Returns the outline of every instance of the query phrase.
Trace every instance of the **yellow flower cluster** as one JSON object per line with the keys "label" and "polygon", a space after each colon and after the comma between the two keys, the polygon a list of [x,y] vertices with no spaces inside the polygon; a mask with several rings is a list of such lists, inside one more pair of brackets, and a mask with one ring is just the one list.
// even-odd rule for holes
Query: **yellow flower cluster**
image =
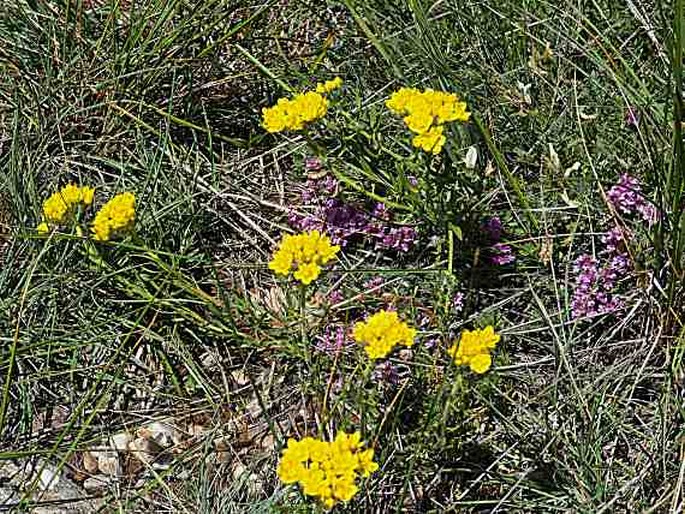
{"label": "yellow flower cluster", "polygon": [[412,346],[417,332],[416,329],[411,328],[404,322],[400,320],[397,312],[391,311],[380,311],[372,316],[365,322],[360,322],[356,323],[353,329],[353,336],[356,341],[363,345],[368,355],[372,359],[383,358],[391,352],[396,345],[402,345],[408,347]]}
{"label": "yellow flower cluster", "polygon": [[311,91],[298,94],[291,98],[280,98],[274,106],[262,109],[263,119],[262,125],[268,132],[273,133],[289,130],[302,130],[306,125],[323,117],[327,113],[328,101],[325,95],[331,93],[342,86],[343,81],[339,76],[333,79],[317,84],[316,91]]}
{"label": "yellow flower cluster", "polygon": [[95,240],[102,241],[108,241],[115,235],[131,228],[135,220],[135,195],[130,192],[126,192],[117,195],[107,202],[96,215],[92,228]]}
{"label": "yellow flower cluster", "polygon": [[334,258],[340,249],[338,245],[332,245],[329,238],[315,230],[295,235],[285,235],[269,264],[269,268],[277,274],[287,276],[293,269],[295,278],[306,285],[317,279],[321,271],[321,267]]}
{"label": "yellow flower cluster", "polygon": [[326,114],[328,106],[328,100],[320,93],[311,91],[304,93],[298,94],[291,99],[285,98],[281,98],[274,106],[262,109],[263,117],[263,127],[270,133],[280,132],[286,130],[301,130],[308,124],[321,118]]}
{"label": "yellow flower cluster", "polygon": [[395,113],[404,116],[404,121],[408,128],[416,134],[411,143],[416,147],[434,154],[439,154],[446,140],[444,133],[444,124],[448,122],[460,121],[467,122],[471,114],[466,111],[466,103],[460,101],[456,94],[427,89],[423,91],[413,88],[402,88],[391,95],[391,98],[386,101],[386,106]]}
{"label": "yellow flower cluster", "polygon": [[485,329],[472,331],[466,330],[462,333],[461,337],[458,343],[454,343],[448,350],[448,354],[452,357],[457,365],[468,365],[473,372],[481,374],[486,372],[491,366],[492,360],[490,353],[495,347],[500,340],[501,336],[495,333],[493,326],[487,326]]}
{"label": "yellow flower cluster", "polygon": [[358,476],[367,477],[378,469],[378,464],[373,461],[374,449],[362,449],[361,436],[359,432],[348,434],[340,431],[333,442],[328,442],[308,437],[301,440],[289,439],[277,470],[278,477],[286,484],[299,483],[305,495],[317,497],[328,510],[339,502],[346,502],[352,499],[359,489],[355,483]]}
{"label": "yellow flower cluster", "polygon": [[316,88],[316,92],[322,94],[328,94],[341,87],[344,81],[339,77],[335,77],[334,79],[326,81],[323,83],[318,83]]}
{"label": "yellow flower cluster", "polygon": [[38,225],[37,230],[42,233],[47,233],[51,225],[59,225],[65,223],[74,210],[79,205],[88,206],[92,204],[94,195],[94,188],[86,186],[80,187],[70,183],[63,187],[61,190],[54,193],[44,201],[42,208],[43,221]]}

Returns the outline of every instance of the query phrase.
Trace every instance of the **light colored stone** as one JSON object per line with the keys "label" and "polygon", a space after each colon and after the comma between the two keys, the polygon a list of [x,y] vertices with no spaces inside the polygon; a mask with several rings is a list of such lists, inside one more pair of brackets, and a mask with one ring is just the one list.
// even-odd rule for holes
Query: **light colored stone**
{"label": "light colored stone", "polygon": [[273,450],[275,447],[275,440],[272,434],[268,433],[262,438],[261,443],[261,447],[266,450]]}
{"label": "light colored stone", "polygon": [[39,486],[40,490],[45,491],[50,491],[55,489],[58,485],[60,481],[60,472],[56,468],[49,464],[45,464],[40,471],[39,482]]}
{"label": "light colored stone", "polygon": [[116,451],[102,451],[98,453],[98,468],[101,473],[111,476],[117,476],[121,475],[121,465],[119,457]]}
{"label": "light colored stone", "polygon": [[143,437],[138,437],[129,443],[129,450],[133,456],[143,463],[149,465],[153,462],[156,456],[162,449],[154,440]]}
{"label": "light colored stone", "polygon": [[154,440],[157,444],[163,448],[167,448],[174,445],[181,444],[184,439],[183,433],[171,423],[164,421],[156,421],[146,425],[138,430],[137,435],[141,438],[150,439]]}
{"label": "light colored stone", "polygon": [[98,461],[97,457],[92,454],[94,453],[89,450],[83,453],[83,466],[85,470],[89,473],[96,473],[98,470]]}
{"label": "light colored stone", "polygon": [[100,491],[107,488],[109,484],[109,480],[105,476],[101,475],[96,475],[88,478],[83,482],[83,486],[85,490],[90,492],[95,491]]}
{"label": "light colored stone", "polygon": [[112,448],[120,452],[124,452],[127,451],[129,442],[131,441],[131,435],[127,432],[122,432],[114,435],[109,438],[109,443]]}

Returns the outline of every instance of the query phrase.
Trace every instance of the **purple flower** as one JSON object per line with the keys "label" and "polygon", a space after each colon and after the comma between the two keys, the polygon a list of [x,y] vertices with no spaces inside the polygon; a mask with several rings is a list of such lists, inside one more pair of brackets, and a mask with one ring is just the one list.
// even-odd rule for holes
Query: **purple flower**
{"label": "purple flower", "polygon": [[482,229],[488,241],[492,244],[499,242],[502,236],[503,228],[500,218],[495,216],[490,218],[482,224]]}
{"label": "purple flower", "polygon": [[320,171],[322,167],[322,164],[319,158],[315,157],[306,157],[304,161],[305,170],[308,172],[313,172]]}
{"label": "purple flower", "polygon": [[437,337],[432,337],[427,339],[424,343],[424,347],[430,350],[431,349],[435,348],[439,341]]}
{"label": "purple flower", "polygon": [[324,201],[335,193],[339,186],[339,182],[332,176],[328,175],[319,179],[308,179],[304,184],[301,194],[301,200],[304,205],[317,205],[320,201]]}
{"label": "purple flower", "polygon": [[377,365],[372,374],[372,378],[377,381],[384,382],[389,384],[396,385],[399,381],[399,374],[397,366],[394,365],[388,361],[386,361],[378,365]]}
{"label": "purple flower", "polygon": [[383,284],[384,280],[382,276],[375,276],[368,280],[363,285],[364,289],[368,290],[376,288],[378,288]]}
{"label": "purple flower", "polygon": [[328,302],[333,305],[337,304],[343,301],[344,297],[343,293],[338,289],[333,289],[328,295]]}
{"label": "purple flower", "polygon": [[620,176],[618,183],[613,186],[607,193],[607,197],[609,201],[618,212],[627,215],[638,214],[651,226],[659,220],[659,213],[657,209],[645,199],[641,192],[641,185],[637,179],[625,173]]}
{"label": "purple flower", "polygon": [[457,292],[454,296],[452,300],[452,306],[456,314],[460,313],[463,309],[464,294],[460,292]]}
{"label": "purple flower", "polygon": [[350,344],[344,327],[337,327],[327,326],[322,335],[317,337],[318,341],[315,347],[318,350],[333,356],[341,352],[344,348]]}
{"label": "purple flower", "polygon": [[417,178],[414,176],[408,176],[407,178],[408,182],[412,188],[414,188],[418,187],[419,183]]}
{"label": "purple flower", "polygon": [[291,226],[300,231],[318,230],[328,235],[333,243],[344,247],[353,240],[375,242],[376,247],[406,252],[412,247],[417,237],[415,229],[409,226],[393,226],[389,223],[392,218],[392,212],[382,203],[376,203],[370,213],[358,205],[347,202],[335,197],[339,188],[339,183],[333,176],[326,176],[320,179],[308,179],[301,192],[301,210],[292,209],[288,214],[288,220]]}
{"label": "purple flower", "polygon": [[515,257],[511,246],[506,244],[498,243],[490,247],[494,254],[490,256],[491,263],[498,266],[509,264],[515,261]]}
{"label": "purple flower", "polygon": [[601,240],[604,246],[602,253],[605,254],[609,254],[614,253],[620,250],[624,246],[624,241],[623,232],[619,226],[615,226],[602,236]]}
{"label": "purple flower", "polygon": [[575,284],[571,303],[572,317],[576,319],[583,317],[613,312],[622,307],[622,303],[615,292],[618,282],[629,272],[629,264],[627,256],[619,253],[613,256],[603,266],[589,254],[584,254],[578,257],[574,263],[573,270],[576,275]]}
{"label": "purple flower", "polygon": [[339,186],[338,180],[332,176],[328,175],[322,178],[318,185],[319,188],[322,193],[330,196],[334,194],[337,190]]}
{"label": "purple flower", "polygon": [[317,230],[322,231],[324,227],[324,224],[318,212],[310,215],[302,215],[294,211],[289,211],[288,218],[289,224],[300,231],[306,231]]}
{"label": "purple flower", "polygon": [[617,211],[627,214],[631,214],[636,211],[637,206],[642,202],[640,193],[641,187],[638,180],[626,173],[621,175],[618,183],[611,188],[607,194],[607,198]]}
{"label": "purple flower", "polygon": [[660,218],[659,212],[657,208],[653,204],[645,202],[642,204],[637,206],[637,210],[641,215],[643,219],[647,222],[650,227],[654,225]]}
{"label": "purple flower", "polygon": [[384,233],[381,240],[379,242],[379,246],[382,248],[392,249],[404,252],[408,252],[415,242],[417,235],[415,229],[409,226],[403,226],[391,228]]}
{"label": "purple flower", "polygon": [[628,255],[623,253],[621,253],[612,257],[610,262],[609,267],[617,273],[617,274],[622,275],[626,273],[630,268],[630,261]]}
{"label": "purple flower", "polygon": [[391,217],[390,212],[384,203],[377,202],[374,206],[372,213],[372,217],[381,220],[385,221],[389,221]]}

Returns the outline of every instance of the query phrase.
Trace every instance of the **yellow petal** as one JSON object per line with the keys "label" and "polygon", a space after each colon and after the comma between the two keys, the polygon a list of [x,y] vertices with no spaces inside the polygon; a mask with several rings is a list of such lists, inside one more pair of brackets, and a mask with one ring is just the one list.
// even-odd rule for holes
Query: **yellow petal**
{"label": "yellow petal", "polygon": [[490,354],[485,353],[474,356],[470,361],[470,367],[473,372],[480,374],[487,372],[491,366],[492,360]]}

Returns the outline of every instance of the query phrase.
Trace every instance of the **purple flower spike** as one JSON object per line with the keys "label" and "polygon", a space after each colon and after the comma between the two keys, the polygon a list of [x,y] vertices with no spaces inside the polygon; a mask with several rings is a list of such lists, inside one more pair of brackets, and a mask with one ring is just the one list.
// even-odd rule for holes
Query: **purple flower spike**
{"label": "purple flower spike", "polygon": [[329,293],[328,298],[329,303],[333,305],[337,304],[343,301],[344,297],[342,293],[339,289],[334,289]]}
{"label": "purple flower spike", "polygon": [[322,170],[322,164],[320,160],[316,157],[306,157],[304,161],[305,170],[308,172],[316,172]]}
{"label": "purple flower spike", "polygon": [[454,296],[452,302],[452,306],[456,314],[460,313],[463,309],[464,305],[463,306],[464,298],[464,294],[460,292],[457,292]]}
{"label": "purple flower spike", "polygon": [[638,205],[642,204],[642,198],[640,193],[641,187],[637,179],[627,174],[622,174],[618,183],[611,188],[607,193],[607,197],[609,201],[614,207],[618,211],[624,214],[631,214],[635,212]]}
{"label": "purple flower spike", "polygon": [[490,218],[482,224],[482,228],[489,242],[493,244],[499,242],[501,238],[503,230],[502,222],[499,217],[495,216]]}
{"label": "purple flower spike", "polygon": [[399,373],[397,367],[388,361],[386,361],[377,366],[372,374],[372,378],[380,382],[384,382],[389,384],[396,385],[399,381]]}
{"label": "purple flower spike", "polygon": [[574,264],[573,270],[576,275],[575,284],[571,305],[573,319],[613,312],[622,307],[622,303],[615,293],[615,289],[621,279],[625,277],[629,270],[629,263],[627,255],[619,253],[614,255],[607,264],[602,267],[591,255],[585,254],[578,257]]}
{"label": "purple flower spike", "polygon": [[389,249],[401,252],[408,252],[413,246],[417,237],[416,229],[409,226],[394,226],[390,224],[393,214],[383,203],[376,203],[370,213],[363,206],[347,202],[337,197],[339,182],[332,176],[307,180],[301,193],[301,210],[292,210],[288,215],[289,224],[299,231],[317,230],[328,235],[333,243],[344,247],[353,241],[374,242],[377,248]]}
{"label": "purple flower spike", "polygon": [[616,252],[620,250],[624,245],[624,241],[623,232],[620,227],[615,226],[608,232],[602,236],[601,240],[604,246],[603,254],[611,254]]}
{"label": "purple flower spike", "polygon": [[334,327],[330,326],[325,329],[323,335],[317,337],[318,341],[316,345],[316,349],[324,353],[334,356],[342,351],[345,347],[349,345],[350,343],[347,337],[345,329],[342,327]]}
{"label": "purple flower spike", "polygon": [[384,203],[377,202],[374,207],[372,213],[372,217],[381,220],[385,221],[389,221],[391,217],[390,212]]}
{"label": "purple flower spike", "polygon": [[494,253],[490,258],[492,264],[499,266],[509,264],[515,261],[515,257],[511,246],[506,244],[498,243],[494,245],[493,244],[492,249]]}
{"label": "purple flower spike", "polygon": [[408,252],[413,245],[416,239],[416,232],[413,227],[405,226],[392,228],[384,234],[379,244],[382,248],[392,249],[404,252]]}
{"label": "purple flower spike", "polygon": [[642,219],[647,222],[649,226],[653,225],[659,220],[660,216],[658,211],[654,205],[647,201],[641,192],[641,185],[637,179],[627,174],[621,174],[619,182],[610,189],[607,194],[608,200],[619,213],[627,215],[639,214]]}
{"label": "purple flower spike", "polygon": [[383,283],[385,279],[381,276],[375,276],[366,281],[363,286],[365,290],[368,290],[380,287]]}

